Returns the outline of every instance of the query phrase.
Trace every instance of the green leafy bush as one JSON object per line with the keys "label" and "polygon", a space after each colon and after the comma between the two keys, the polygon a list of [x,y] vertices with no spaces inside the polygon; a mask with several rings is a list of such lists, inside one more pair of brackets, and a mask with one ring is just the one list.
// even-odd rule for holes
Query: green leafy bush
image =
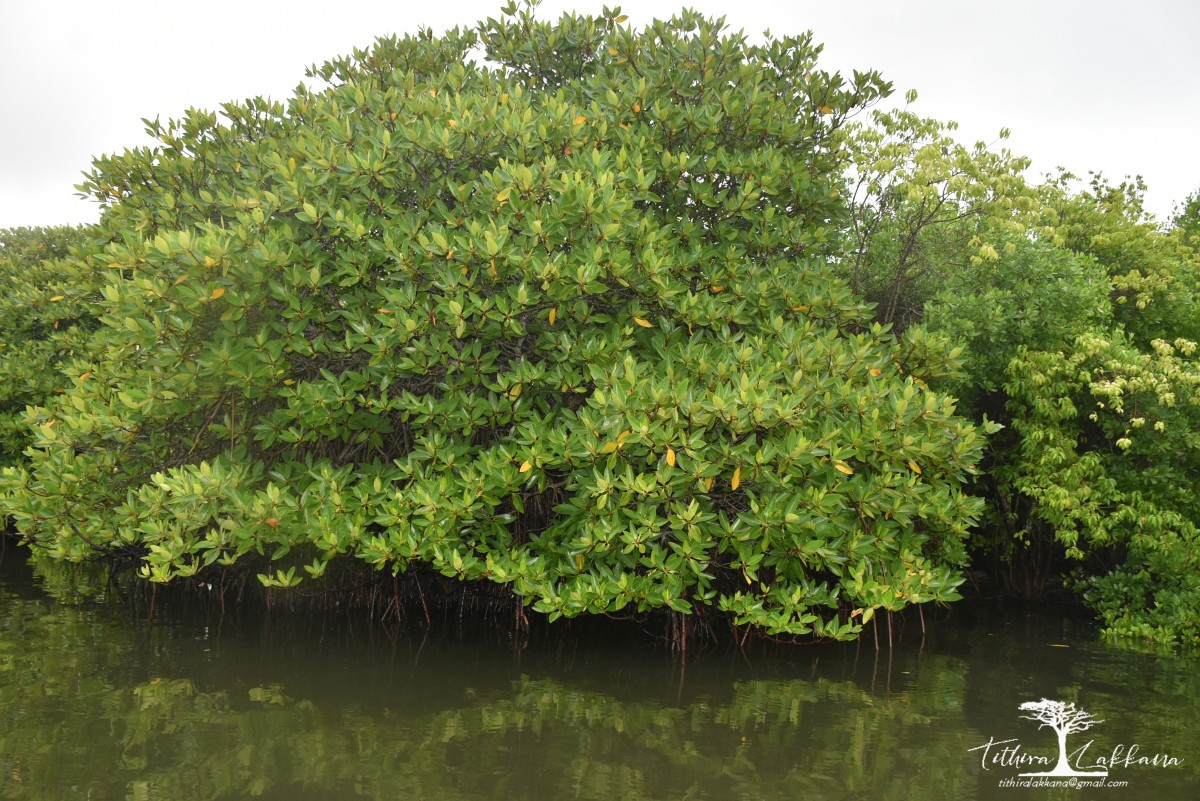
{"label": "green leafy bush", "polygon": [[1195,364],[1196,344],[1187,340],[1155,341],[1153,353],[1142,353],[1122,336],[1091,333],[1080,336],[1067,352],[1022,351],[1009,367],[1006,388],[1020,445],[1010,461],[994,472],[1007,489],[1033,501],[1025,532],[1048,528],[1073,559],[1089,558],[1090,570],[1076,582],[1086,601],[1097,610],[1111,634],[1168,643],[1200,639],[1200,575],[1197,571],[1200,511],[1194,481],[1200,467],[1200,372]]}
{"label": "green leafy bush", "polygon": [[972,543],[976,566],[1000,573],[1012,593],[1037,598],[1064,582],[1098,613],[1109,635],[1170,643],[1200,639],[1200,601],[1196,549],[1200,512],[1194,496],[1200,423],[1195,400],[1200,383],[1195,344],[1200,335],[1200,261],[1188,237],[1192,200],[1176,213],[1173,230],[1165,233],[1144,212],[1140,179],[1113,185],[1097,174],[1082,188],[1068,172],[1032,188],[1019,175],[1028,162],[978,145],[969,151],[948,136],[953,126],[903,113],[875,114],[873,126],[851,126],[844,135],[853,153],[854,209],[846,230],[851,252],[838,264],[842,275],[877,304],[877,320],[903,326],[918,322],[963,348],[964,370],[934,383],[935,389],[956,395],[966,416],[1003,423],[1006,431],[990,441],[983,474],[971,489],[989,505]]}
{"label": "green leafy bush", "polygon": [[949,345],[914,326],[897,341],[827,266],[843,213],[838,125],[891,89],[875,73],[835,76],[816,69],[817,48],[806,35],[757,45],[690,11],[635,32],[613,13],[546,23],[515,9],[472,30],[385,40],[312,72],[327,88],[300,87],[286,105],[257,99],[150,128],[158,146],[98,160],[84,189],[107,205],[88,264],[106,276],[94,358],[78,363],[70,391],[29,415],[38,446],[30,468],[4,473],[4,507],[32,543],[63,559],[135,554],[147,579],[161,582],[236,563],[270,586],[289,587],[349,555],[397,573],[420,567],[465,580],[499,582],[551,617],[625,609],[719,610],[768,632],[852,638],[877,610],[955,597],[964,534],[980,508],[960,487],[980,456],[982,437],[920,379],[954,366]]}
{"label": "green leafy bush", "polygon": [[0,230],[0,281],[6,289],[0,300],[0,416],[0,466],[20,463],[32,437],[20,419],[27,406],[44,404],[53,392],[60,391],[68,380],[59,372],[63,361],[79,354],[95,324],[86,278],[73,271],[67,261],[71,245],[83,243],[82,229],[63,226],[47,228],[19,228]]}

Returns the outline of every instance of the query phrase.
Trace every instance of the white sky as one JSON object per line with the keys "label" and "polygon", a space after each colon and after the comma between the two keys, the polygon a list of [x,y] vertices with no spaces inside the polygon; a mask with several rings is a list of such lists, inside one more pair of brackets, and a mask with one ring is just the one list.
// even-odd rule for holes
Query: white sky
{"label": "white sky", "polygon": [[[1001,127],[1011,128],[1010,149],[1032,158],[1034,177],[1062,165],[1079,174],[1098,169],[1114,180],[1141,173],[1149,184],[1147,208],[1161,219],[1200,185],[1200,6],[1196,0],[907,0],[640,0],[621,6],[636,27],[689,5],[756,36],[769,27],[776,36],[811,29],[826,48],[820,65],[827,70],[878,69],[896,85],[896,100],[912,87],[921,95],[914,109],[927,116],[958,120],[963,141],[993,140]],[[283,100],[304,77],[304,67],[370,44],[376,36],[430,27],[437,31],[497,15],[504,0],[391,0],[204,0],[196,4],[163,0],[0,0],[0,228],[95,221],[98,207],[75,197],[74,187],[94,156],[148,144],[140,117],[176,117],[189,106],[214,109],[223,101],[260,95]],[[538,16],[555,19],[564,9],[598,13],[603,0],[545,0]]]}

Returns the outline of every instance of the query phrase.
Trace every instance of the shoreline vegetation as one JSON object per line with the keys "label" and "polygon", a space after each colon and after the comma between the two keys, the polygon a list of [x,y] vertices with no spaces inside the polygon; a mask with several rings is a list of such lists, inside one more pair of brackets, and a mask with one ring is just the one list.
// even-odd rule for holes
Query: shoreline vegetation
{"label": "shoreline vegetation", "polygon": [[692,11],[636,29],[620,11],[538,20],[535,3],[513,4],[472,28],[391,38],[317,67],[284,103],[257,98],[146,125],[156,146],[97,158],[80,191],[104,209],[95,227],[0,230],[0,374],[0,514],[24,544],[61,563],[93,562],[150,588],[186,586],[222,601],[366,608],[371,618],[432,622],[466,610],[520,634],[538,620],[594,616],[645,620],[680,652],[691,642],[886,640],[892,624],[924,625],[926,608],[959,600],[969,577],[987,574],[1014,600],[1067,593],[1098,617],[1108,637],[1142,647],[1200,642],[1200,497],[1193,490],[1200,467],[1200,193],[1161,226],[1143,212],[1141,180],[1026,175],[1030,163],[996,143],[959,144],[954,124],[917,116],[913,91],[902,108],[878,109],[894,89],[878,72],[822,72],[811,33],[756,42]]}
{"label": "shoreline vegetation", "polygon": [[[495,584],[460,582],[419,566],[397,576],[382,574],[350,558],[319,581],[295,588],[267,588],[248,571],[230,571],[158,584],[139,579],[132,567],[94,561],[74,563],[40,557],[11,534],[0,534],[0,561],[22,561],[37,589],[58,604],[125,608],[136,620],[191,619],[218,626],[237,621],[292,621],[322,629],[344,625],[390,637],[480,639],[495,644],[514,644],[522,649],[536,642],[554,642],[570,623],[570,638],[594,636],[657,644],[678,656],[735,651],[751,654],[766,648],[838,644],[829,638],[769,636],[758,630],[732,625],[729,618],[712,614],[684,615],[668,610],[585,616],[550,622],[547,615],[528,610],[517,596]],[[911,607],[881,618],[858,638],[858,644],[876,652],[937,636],[936,627],[962,605],[1001,605],[1010,610],[1026,605],[1038,610],[1052,609],[1068,617],[1086,620],[1093,616],[1074,594],[1061,585],[1035,601],[1020,601],[1005,592],[1001,582],[983,572],[967,571],[962,601],[929,609]]]}

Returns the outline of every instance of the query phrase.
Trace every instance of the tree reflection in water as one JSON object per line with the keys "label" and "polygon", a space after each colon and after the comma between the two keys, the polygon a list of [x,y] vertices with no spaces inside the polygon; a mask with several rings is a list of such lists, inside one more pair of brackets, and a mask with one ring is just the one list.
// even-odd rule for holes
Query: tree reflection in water
{"label": "tree reflection in water", "polygon": [[[184,622],[136,625],[121,610],[61,604],[0,583],[0,799],[228,799],[241,798],[617,799],[972,798],[998,793],[967,750],[990,737],[1025,736],[1016,708],[1022,691],[1008,674],[1026,668],[1006,665],[985,647],[983,632],[966,630],[929,649],[902,647],[876,664],[874,652],[838,648],[801,650],[752,669],[726,654],[692,661],[684,674],[666,653],[613,652],[614,643],[580,656],[576,647],[542,643],[526,654],[458,642],[357,645],[287,637],[281,624],[268,636],[216,637]],[[1186,732],[1200,698],[1195,672],[1185,662],[1080,646],[1073,662],[1056,663],[1055,692],[1086,695],[1087,705],[1119,723],[1110,738],[1194,755],[1195,734]],[[1169,798],[1197,776],[1187,762],[1170,776],[1137,774],[1138,786]]]}

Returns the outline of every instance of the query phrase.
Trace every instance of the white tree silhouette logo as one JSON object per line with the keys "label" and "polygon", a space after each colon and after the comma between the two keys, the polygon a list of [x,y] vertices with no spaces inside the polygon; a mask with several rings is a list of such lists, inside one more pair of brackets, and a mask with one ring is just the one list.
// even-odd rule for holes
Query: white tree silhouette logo
{"label": "white tree silhouette logo", "polygon": [[1036,702],[1024,702],[1018,708],[1029,713],[1020,717],[1040,722],[1039,729],[1046,726],[1053,728],[1056,733],[1059,751],[1057,762],[1051,770],[1044,772],[1019,774],[1023,776],[1108,776],[1107,769],[1088,771],[1081,771],[1072,767],[1068,759],[1067,742],[1068,735],[1086,730],[1103,720],[1097,720],[1089,713],[1076,707],[1074,703],[1066,704],[1062,702],[1043,699]]}

